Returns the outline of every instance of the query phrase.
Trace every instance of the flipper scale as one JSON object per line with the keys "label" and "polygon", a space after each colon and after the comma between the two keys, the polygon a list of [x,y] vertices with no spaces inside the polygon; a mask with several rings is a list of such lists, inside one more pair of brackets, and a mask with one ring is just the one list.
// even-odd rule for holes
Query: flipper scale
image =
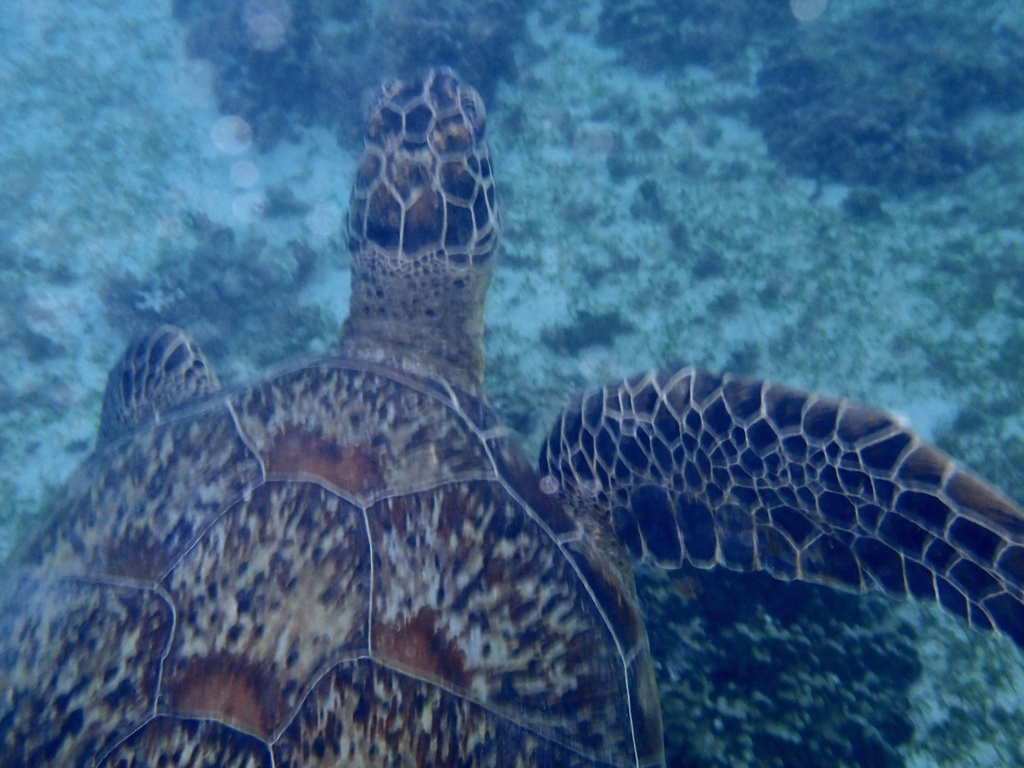
{"label": "flipper scale", "polygon": [[1024,647],[1024,513],[995,489],[882,411],[762,381],[718,375],[687,367],[674,372],[649,373],[588,393],[565,410],[541,452],[541,471],[554,477],[567,494],[597,498],[633,555],[672,569],[687,561],[702,568],[721,564],[738,571],[764,570],[781,579],[799,579],[856,591],[872,588],[936,601],[977,627],[999,629]]}

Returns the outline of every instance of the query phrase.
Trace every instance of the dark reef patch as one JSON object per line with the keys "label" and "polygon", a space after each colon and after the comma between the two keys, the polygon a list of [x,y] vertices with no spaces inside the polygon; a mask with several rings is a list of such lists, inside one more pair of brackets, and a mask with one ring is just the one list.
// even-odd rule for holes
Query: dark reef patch
{"label": "dark reef patch", "polygon": [[186,50],[191,57],[209,60],[215,73],[214,90],[221,113],[241,116],[251,125],[256,146],[265,151],[296,135],[302,127],[315,124],[338,127],[340,139],[354,145],[360,133],[364,96],[386,75],[407,77],[434,65],[448,65],[459,71],[491,102],[497,81],[515,77],[513,45],[525,36],[525,19],[530,3],[501,0],[438,2],[411,0],[390,4],[371,3],[366,0],[173,0],[173,15],[186,27]]}
{"label": "dark reef patch", "polygon": [[624,59],[642,71],[656,71],[692,64],[727,68],[742,57],[748,45],[755,40],[764,40],[793,28],[796,24],[786,2],[775,0],[745,0],[730,2],[718,0],[696,0],[692,2],[671,2],[664,0],[605,0],[599,18],[599,42],[619,49]]}
{"label": "dark reef patch", "polygon": [[802,583],[781,583],[764,574],[737,574],[719,569],[711,572],[688,568],[668,575],[641,568],[638,577],[664,710],[668,764],[707,767],[746,765],[787,768],[875,766],[896,768],[904,763],[895,748],[912,738],[908,691],[921,671],[910,626],[886,618],[879,595],[866,598]]}
{"label": "dark reef patch", "polygon": [[770,151],[788,171],[822,180],[877,187],[897,194],[956,180],[986,160],[983,151],[961,132],[965,118],[982,108],[1004,113],[1024,108],[1024,41],[1018,33],[959,6],[937,6],[924,13],[901,4],[862,11],[842,21],[810,25],[770,50],[758,77],[759,92],[750,109],[751,122],[762,131]]}
{"label": "dark reef patch", "polygon": [[601,311],[595,312],[583,309],[574,314],[572,325],[543,328],[541,332],[541,341],[550,349],[559,353],[577,355],[585,348],[595,346],[611,346],[616,336],[631,333],[636,330],[635,326],[618,311]]}
{"label": "dark reef patch", "polygon": [[112,327],[122,329],[126,338],[165,322],[189,329],[211,359],[227,359],[231,350],[237,355],[242,350],[259,368],[309,350],[318,342],[333,338],[333,321],[318,308],[301,304],[295,297],[311,280],[324,260],[321,253],[296,240],[282,250],[269,247],[264,240],[254,237],[239,238],[232,229],[195,214],[188,223],[188,231],[162,252],[154,270],[140,277],[129,273],[109,276],[102,290],[103,307]]}
{"label": "dark reef patch", "polygon": [[786,2],[750,0],[728,3],[699,0],[690,4],[653,0],[605,1],[600,17],[599,42],[619,49],[624,60],[642,71],[679,69],[688,65],[706,66],[721,76],[743,82],[758,61],[757,92],[749,104],[748,120],[763,133],[769,151],[788,172],[827,182],[837,182],[901,194],[954,181],[989,160],[982,142],[974,140],[967,129],[968,119],[983,109],[1002,114],[1024,109],[1024,35],[998,17],[998,8],[973,0],[967,4],[886,4],[873,8],[856,8],[845,14],[827,11],[819,18],[801,25],[793,18]]}

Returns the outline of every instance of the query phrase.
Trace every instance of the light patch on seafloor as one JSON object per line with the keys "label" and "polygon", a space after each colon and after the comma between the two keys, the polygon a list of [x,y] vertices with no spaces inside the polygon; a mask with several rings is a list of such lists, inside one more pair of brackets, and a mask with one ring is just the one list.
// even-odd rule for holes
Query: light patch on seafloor
{"label": "light patch on seafloor", "polygon": [[210,137],[214,147],[221,152],[231,155],[238,155],[247,152],[252,146],[253,136],[251,127],[245,119],[239,116],[225,116],[217,119],[211,128]]}
{"label": "light patch on seafloor", "polygon": [[248,39],[255,49],[264,52],[271,52],[277,50],[284,44],[294,13],[286,0],[245,0],[242,5],[242,19]]}
{"label": "light patch on seafloor", "polygon": [[262,194],[255,192],[251,192],[235,196],[231,201],[231,210],[233,217],[232,223],[250,224],[259,221],[263,216],[266,202]]}
{"label": "light patch on seafloor", "polygon": [[237,187],[244,189],[250,189],[258,183],[260,179],[260,175],[258,167],[252,161],[246,160],[233,163],[230,172],[230,177],[233,184]]}
{"label": "light patch on seafloor", "polygon": [[340,205],[328,203],[315,204],[305,218],[305,222],[312,234],[318,238],[325,238],[343,232],[343,218],[346,212]]}
{"label": "light patch on seafloor", "polygon": [[801,22],[809,22],[821,16],[826,10],[828,6],[828,0],[790,0],[790,9],[794,17]]}

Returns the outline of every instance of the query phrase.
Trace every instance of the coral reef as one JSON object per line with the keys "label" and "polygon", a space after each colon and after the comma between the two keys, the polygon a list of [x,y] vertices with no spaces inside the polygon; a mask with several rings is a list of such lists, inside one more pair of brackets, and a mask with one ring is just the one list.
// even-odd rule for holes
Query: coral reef
{"label": "coral reef", "polygon": [[541,340],[549,349],[562,354],[577,355],[584,349],[591,346],[610,345],[617,335],[635,332],[637,327],[616,310],[612,311],[598,312],[582,309],[575,314],[571,325],[545,328],[541,330]]}
{"label": "coral reef", "polygon": [[102,301],[111,326],[124,329],[127,338],[158,324],[171,323],[188,329],[212,360],[225,360],[243,348],[255,366],[262,368],[333,337],[335,324],[316,307],[303,305],[297,298],[301,289],[310,282],[320,262],[320,253],[295,240],[284,251],[268,247],[263,240],[251,237],[239,238],[231,228],[217,224],[202,216],[191,216],[189,237],[160,254],[156,268],[142,277],[126,274],[109,277],[103,289]]}
{"label": "coral reef", "polygon": [[697,0],[693,2],[668,2],[664,0],[605,0],[600,14],[598,42],[620,49],[624,59],[643,71],[659,70],[693,64],[726,67],[742,57],[748,45],[755,40],[763,40],[793,28],[796,23],[786,3],[775,0],[748,0],[726,3],[715,0]]}
{"label": "coral reef", "polygon": [[186,50],[191,57],[208,59],[216,72],[214,86],[219,109],[225,114],[242,116],[251,126],[257,147],[268,150],[305,124],[333,125],[345,114],[358,121],[361,90],[372,84],[359,63],[373,62],[365,30],[370,15],[364,0],[215,0],[174,0],[173,16],[187,27]]}
{"label": "coral reef", "polygon": [[757,78],[760,91],[750,110],[751,121],[762,131],[770,151],[789,171],[823,180],[872,186],[897,194],[958,179],[986,159],[984,150],[959,133],[965,118],[981,108],[1004,113],[1024,108],[1024,40],[1018,32],[958,6],[935,8],[925,13],[903,5],[864,10],[846,19],[813,25],[772,48]]}
{"label": "coral reef", "polygon": [[375,36],[389,54],[385,59],[387,70],[403,77],[418,72],[426,66],[440,64],[451,66],[465,76],[481,94],[486,104],[493,104],[495,89],[500,79],[514,80],[516,73],[513,45],[526,37],[526,15],[532,3],[509,0],[492,0],[441,2],[434,0],[404,0],[394,4],[385,12],[376,14],[373,20]]}
{"label": "coral reef", "polygon": [[719,570],[709,572],[689,569],[669,575],[644,569],[638,575],[663,702],[669,765],[712,766],[754,765],[778,768],[822,766],[899,766],[903,762],[895,747],[908,742],[914,729],[907,716],[910,687],[921,671],[909,625],[886,619],[878,601],[801,583],[783,584],[764,574],[737,574]]}
{"label": "coral reef", "polygon": [[961,5],[887,4],[826,13],[811,23],[798,24],[786,3],[755,0],[727,4],[703,0],[692,3],[634,0],[603,3],[598,40],[621,51],[623,59],[642,71],[665,70],[696,64],[736,75],[759,61],[758,92],[749,105],[748,120],[762,132],[770,152],[787,171],[821,180],[871,187],[896,194],[953,181],[988,160],[985,148],[962,131],[968,118],[980,110],[1008,113],[1024,108],[1024,34],[998,15],[998,10],[973,0],[968,9]]}
{"label": "coral reef", "polygon": [[394,4],[355,0],[174,0],[173,14],[187,28],[187,53],[210,61],[216,74],[214,87],[220,111],[243,117],[252,127],[256,146],[266,151],[308,124],[338,126],[344,141],[354,140],[360,131],[363,95],[377,85],[382,74],[407,75],[433,65],[445,64],[463,72],[489,101],[498,80],[515,76],[512,46],[524,36],[528,4],[506,0],[442,3],[414,0]]}

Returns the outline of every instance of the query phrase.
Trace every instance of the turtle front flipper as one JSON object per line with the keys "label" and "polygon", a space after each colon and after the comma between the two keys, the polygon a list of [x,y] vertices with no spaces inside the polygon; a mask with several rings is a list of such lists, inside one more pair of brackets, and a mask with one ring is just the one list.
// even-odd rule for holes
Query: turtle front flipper
{"label": "turtle front flipper", "polygon": [[563,492],[595,500],[609,514],[617,535],[636,558],[650,558],[663,567],[679,567],[685,560],[705,568],[719,563],[736,570],[764,570],[783,580],[799,579],[857,591],[873,588],[935,601],[975,626],[1001,630],[1024,648],[1024,513],[992,487],[880,411],[764,382],[685,368],[675,372],[651,373],[587,393],[562,413],[540,454],[540,473],[556,480]]}
{"label": "turtle front flipper", "polygon": [[97,441],[98,446],[109,442],[145,422],[158,422],[161,413],[189,400],[220,389],[217,377],[194,341],[182,330],[174,326],[160,326],[147,332],[133,341],[109,374],[105,392]]}

